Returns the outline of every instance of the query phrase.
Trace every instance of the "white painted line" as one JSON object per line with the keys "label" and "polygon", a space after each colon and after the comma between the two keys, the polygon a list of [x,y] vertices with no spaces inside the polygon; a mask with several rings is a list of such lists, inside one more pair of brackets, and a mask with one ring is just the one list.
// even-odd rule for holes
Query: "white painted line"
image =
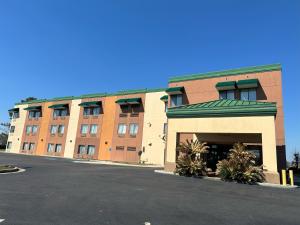
{"label": "white painted line", "polygon": [[151,225],[151,223],[149,222],[145,222],[145,225]]}
{"label": "white painted line", "polygon": [[4,219],[0,219],[0,223],[4,222],[6,220]]}

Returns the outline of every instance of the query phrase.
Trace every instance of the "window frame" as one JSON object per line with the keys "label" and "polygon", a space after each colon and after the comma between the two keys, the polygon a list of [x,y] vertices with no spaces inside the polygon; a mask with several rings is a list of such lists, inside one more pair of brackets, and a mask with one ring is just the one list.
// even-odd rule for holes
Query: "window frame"
{"label": "window frame", "polygon": [[[127,131],[127,124],[123,123],[119,123],[118,125],[118,129],[117,132],[119,136],[125,136]],[[121,130],[124,132],[120,133],[120,129],[121,127],[125,127]]]}
{"label": "window frame", "polygon": [[[135,137],[137,136],[139,128],[139,124],[137,123],[130,123],[129,126],[129,132],[130,136]],[[133,129],[134,132],[132,134],[132,127],[134,127],[134,131]]]}
{"label": "window frame", "polygon": [[[80,134],[83,135],[87,135],[89,131],[89,125],[87,124],[81,124],[80,130]],[[83,127],[86,127],[86,133],[83,133]]]}

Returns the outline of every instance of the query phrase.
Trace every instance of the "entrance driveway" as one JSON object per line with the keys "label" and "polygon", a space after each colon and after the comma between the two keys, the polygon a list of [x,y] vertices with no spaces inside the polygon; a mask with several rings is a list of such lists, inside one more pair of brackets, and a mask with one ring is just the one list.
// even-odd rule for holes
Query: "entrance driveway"
{"label": "entrance driveway", "polygon": [[27,170],[23,173],[0,175],[0,220],[5,219],[0,225],[102,225],[142,225],[149,221],[153,225],[186,225],[217,224],[240,225],[247,224],[251,225],[258,224],[264,225],[271,224],[299,224],[300,194],[300,189],[282,189],[222,182],[180,177],[154,173],[152,168],[141,168],[73,163],[71,160],[0,153],[0,164],[14,164]]}

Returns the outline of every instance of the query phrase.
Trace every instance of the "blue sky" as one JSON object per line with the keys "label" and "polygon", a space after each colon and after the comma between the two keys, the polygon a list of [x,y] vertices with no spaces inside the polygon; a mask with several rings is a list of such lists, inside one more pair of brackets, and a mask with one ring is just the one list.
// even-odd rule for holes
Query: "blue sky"
{"label": "blue sky", "polygon": [[258,0],[245,1],[235,0],[191,0],[187,1],[177,0],[113,0],[109,1],[41,0],[2,0],[0,4],[0,76],[1,80],[0,105],[0,121],[8,121],[7,109],[11,108],[15,102],[28,96],[43,98],[115,91],[127,89],[165,87],[169,76],[275,63],[283,63],[283,86],[287,155],[288,159],[296,148],[300,151],[299,115],[300,111],[299,97],[300,69],[300,1]]}

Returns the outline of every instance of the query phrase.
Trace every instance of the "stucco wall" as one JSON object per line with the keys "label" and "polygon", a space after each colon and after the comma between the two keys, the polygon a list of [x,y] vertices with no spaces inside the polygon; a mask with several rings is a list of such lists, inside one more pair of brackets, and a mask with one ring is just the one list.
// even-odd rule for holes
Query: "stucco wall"
{"label": "stucco wall", "polygon": [[148,164],[164,165],[165,144],[163,131],[164,127],[164,123],[167,123],[167,119],[165,111],[165,104],[160,98],[167,94],[164,92],[155,92],[151,93],[146,93],[145,102],[144,124],[142,144],[143,148],[143,152],[141,156],[141,160]]}
{"label": "stucco wall", "polygon": [[79,118],[80,111],[80,107],[79,104],[81,103],[81,99],[75,99],[77,100],[72,100],[71,105],[70,111],[69,122],[67,131],[67,135],[66,140],[64,152],[64,157],[68,158],[72,158],[75,146],[76,139],[76,135]]}
{"label": "stucco wall", "polygon": [[264,168],[270,172],[277,173],[276,141],[275,132],[275,124],[273,116],[257,116],[253,117],[230,117],[208,118],[194,118],[172,119],[168,119],[168,132],[167,155],[167,163],[175,163],[176,157],[176,133],[179,132],[204,133],[228,133],[232,134],[237,133],[254,133],[262,135],[263,157],[263,162]]}
{"label": "stucco wall", "polygon": [[21,144],[24,126],[26,118],[26,113],[28,112],[23,109],[29,106],[27,105],[18,105],[14,107],[17,108],[19,108],[20,116],[19,118],[11,120],[11,126],[15,126],[15,130],[14,133],[10,133],[8,138],[8,142],[12,142],[12,144],[11,149],[6,149],[7,152],[18,153],[21,147]]}

